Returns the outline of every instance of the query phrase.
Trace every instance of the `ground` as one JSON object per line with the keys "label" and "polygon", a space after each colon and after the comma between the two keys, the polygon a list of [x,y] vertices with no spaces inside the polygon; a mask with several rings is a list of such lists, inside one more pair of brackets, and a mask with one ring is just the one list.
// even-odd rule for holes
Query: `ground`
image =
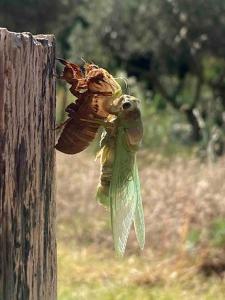
{"label": "ground", "polygon": [[160,300],[193,299],[225,299],[225,288],[223,276],[223,268],[221,272],[212,271],[212,276],[206,277],[202,267],[211,259],[218,255],[219,264],[223,253],[224,232],[225,200],[225,186],[223,182],[225,177],[224,158],[214,164],[203,163],[196,159],[178,158],[167,160],[142,150],[139,156],[139,161],[146,225],[146,246],[143,252],[139,251],[133,231],[129,239],[125,258],[115,258],[110,228],[109,213],[95,201],[95,193],[99,175],[99,162],[94,160],[94,155],[87,151],[74,156],[68,156],[57,152],[57,202],[58,268],[58,290],[59,300],[91,299],[95,300],[121,299],[125,300],[154,299]]}

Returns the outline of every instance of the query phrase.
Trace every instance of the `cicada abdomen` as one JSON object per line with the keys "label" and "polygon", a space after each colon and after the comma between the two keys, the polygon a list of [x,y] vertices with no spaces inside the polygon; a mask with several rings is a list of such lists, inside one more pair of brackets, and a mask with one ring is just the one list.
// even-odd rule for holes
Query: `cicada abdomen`
{"label": "cicada abdomen", "polygon": [[82,68],[77,65],[61,60],[60,60],[65,66],[62,77],[61,78],[67,81],[71,86],[70,90],[72,94],[76,96],[77,98],[74,103],[70,104],[66,109],[69,118],[65,123],[64,127],[57,144],[56,149],[67,154],[74,154],[83,151],[95,137],[101,121],[103,122],[113,110],[113,102],[122,92],[120,85],[115,80],[107,71],[92,64],[85,64],[83,68]]}
{"label": "cicada abdomen", "polygon": [[[94,100],[98,96],[82,95],[75,103],[71,103],[66,109],[69,117],[65,123],[63,130],[55,147],[58,150],[64,153],[69,154],[75,154],[80,152],[87,148],[92,141],[95,137],[99,127],[99,120],[103,121],[106,116],[103,112],[99,113],[101,110],[97,102],[93,106],[90,102]],[[98,122],[95,121],[98,120]]]}
{"label": "cicada abdomen", "polygon": [[129,233],[132,223],[134,223],[137,239],[142,250],[144,246],[145,238],[144,220],[139,179],[136,158],[136,153],[139,147],[143,134],[143,130],[140,110],[138,106],[139,101],[133,97],[124,94],[118,101],[118,110],[116,118],[113,122],[114,130],[107,130],[104,134],[102,141],[101,158],[102,167],[101,168],[101,177],[97,192],[97,200],[109,208],[111,213],[111,219],[114,244],[116,252],[120,255],[124,254],[125,249]]}

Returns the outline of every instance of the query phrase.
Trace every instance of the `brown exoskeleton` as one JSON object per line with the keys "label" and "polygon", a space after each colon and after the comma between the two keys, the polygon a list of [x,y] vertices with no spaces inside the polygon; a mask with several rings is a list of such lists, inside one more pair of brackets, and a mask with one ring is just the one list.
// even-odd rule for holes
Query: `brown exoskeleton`
{"label": "brown exoskeleton", "polygon": [[63,125],[64,127],[55,148],[60,151],[67,154],[73,154],[78,153],[85,149],[95,137],[101,122],[103,122],[113,110],[113,101],[122,95],[122,90],[119,84],[115,80],[106,70],[95,65],[85,63],[84,67],[82,68],[78,65],[59,59],[60,62],[65,65],[61,78],[67,81],[71,86],[70,90],[73,95],[77,97],[74,103],[69,104],[66,109],[69,117]]}

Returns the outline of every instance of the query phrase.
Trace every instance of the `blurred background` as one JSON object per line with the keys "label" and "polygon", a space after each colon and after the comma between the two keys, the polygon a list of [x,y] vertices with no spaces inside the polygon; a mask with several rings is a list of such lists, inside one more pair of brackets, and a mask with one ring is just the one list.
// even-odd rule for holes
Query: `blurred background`
{"label": "blurred background", "polygon": [[[114,256],[109,213],[95,201],[95,193],[99,175],[99,162],[94,160],[98,142],[82,153],[74,156],[67,156],[57,152],[57,224],[58,246],[58,300],[90,299],[95,300],[130,300],[225,299],[225,269],[225,155],[225,4],[224,0],[81,0],[0,0],[0,26],[12,31],[28,31],[34,34],[43,33],[55,33],[57,44],[57,56],[80,64],[83,60],[97,64],[111,72],[116,77],[126,78],[127,87],[121,79],[124,92],[134,95],[142,99],[142,109],[145,132],[142,148],[139,152],[138,156],[146,223],[146,246],[143,252],[139,251],[133,231],[130,236],[125,258],[119,259]],[[64,107],[74,99],[63,82],[59,81],[57,89],[57,122],[60,123],[65,118]],[[58,65],[57,72],[61,72]]]}

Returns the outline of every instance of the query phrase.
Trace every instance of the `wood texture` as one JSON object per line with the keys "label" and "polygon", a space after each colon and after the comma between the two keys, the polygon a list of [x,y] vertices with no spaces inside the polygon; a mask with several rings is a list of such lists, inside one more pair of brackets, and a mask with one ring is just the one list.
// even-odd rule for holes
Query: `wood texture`
{"label": "wood texture", "polygon": [[55,64],[55,46],[54,37],[50,35],[33,36],[29,33],[14,33],[0,27],[0,201],[0,300],[49,300],[56,299],[56,256],[55,223],[54,174],[55,156],[54,152],[55,136],[54,128],[55,112],[55,80],[53,75]]}

